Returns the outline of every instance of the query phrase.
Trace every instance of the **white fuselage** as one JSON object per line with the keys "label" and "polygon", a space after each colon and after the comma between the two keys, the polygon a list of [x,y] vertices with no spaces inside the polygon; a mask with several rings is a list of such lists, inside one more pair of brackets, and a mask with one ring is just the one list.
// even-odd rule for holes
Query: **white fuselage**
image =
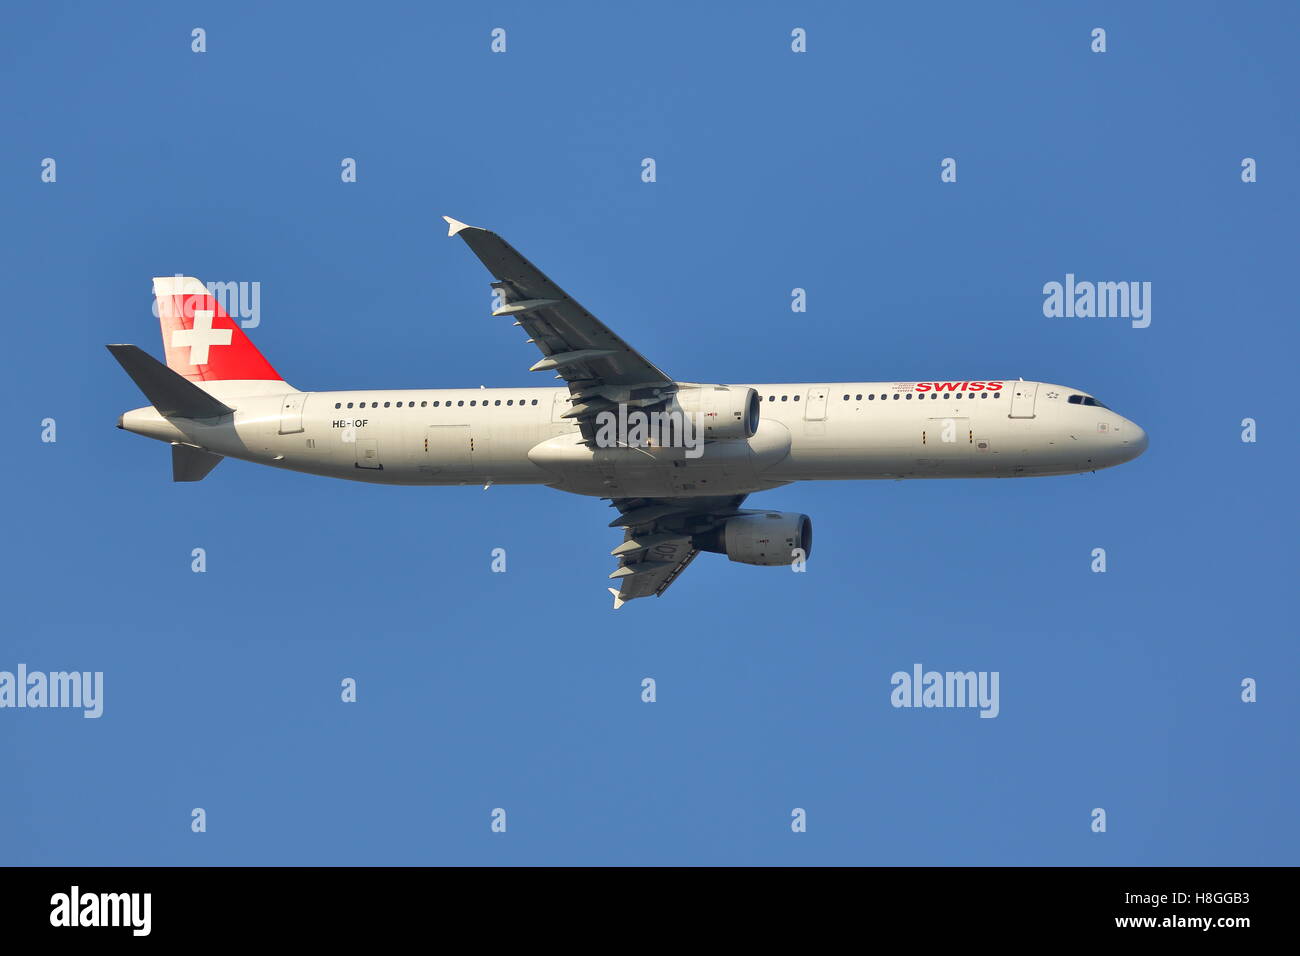
{"label": "white fuselage", "polygon": [[234,415],[213,423],[165,420],[152,406],[125,413],[119,426],[161,440],[192,445],[221,455],[322,476],[403,485],[542,484],[585,495],[666,497],[749,493],[800,480],[1007,477],[1057,475],[1090,471],[1126,462],[1144,451],[1148,438],[1139,426],[1103,406],[1077,403],[1079,390],[1036,382],[1005,381],[966,391],[967,383],[863,382],[859,383],[751,385],[761,396],[761,425],[750,440],[707,441],[696,456],[681,447],[593,448],[583,443],[577,424],[560,416],[570,409],[568,388],[520,388],[299,392],[281,383],[215,382],[204,386],[236,410]]}

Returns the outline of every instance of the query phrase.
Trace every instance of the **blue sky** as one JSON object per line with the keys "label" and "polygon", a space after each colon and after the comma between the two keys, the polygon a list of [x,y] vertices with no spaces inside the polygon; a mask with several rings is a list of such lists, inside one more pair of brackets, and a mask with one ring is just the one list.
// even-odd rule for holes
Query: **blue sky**
{"label": "blue sky", "polygon": [[[601,4],[384,5],[48,4],[10,9],[0,49],[7,118],[0,173],[9,345],[0,356],[8,397],[6,612],[0,669],[104,671],[105,713],[0,710],[2,864],[1296,864],[1297,842],[1294,428],[1295,287],[1297,8],[1288,4],[855,5],[770,3],[612,8]],[[300,389],[541,384],[520,331],[487,317],[490,277],[460,243],[446,240],[442,213],[497,230],[654,362],[681,380],[737,382],[1017,378],[1065,383],[1089,391],[1148,430],[1152,447],[1139,461],[1094,475],[1010,481],[825,483],[788,486],[752,500],[814,517],[817,544],[806,575],[701,557],[665,597],[612,612],[604,589],[616,538],[604,503],[539,488],[421,489],[364,486],[226,462],[201,484],[171,484],[167,448],[111,427],[141,397],[102,346],[126,340],[161,355],[148,279],[177,273],[262,284],[262,316],[253,341]],[[1001,714],[891,708],[890,675],[914,665],[1001,673]],[[1065,277],[1152,282],[1153,324],[1043,317],[1041,286]],[[359,681],[358,703],[339,702],[343,677]],[[942,158],[958,160],[957,183],[939,182]],[[790,52],[792,28],[808,30],[808,53]],[[357,159],[358,182],[340,182],[341,158]],[[1258,183],[1240,181],[1242,157],[1257,159]],[[792,288],[807,289],[808,313],[790,312]],[[39,441],[43,418],[58,420],[58,443]],[[493,27],[507,30],[507,53],[488,51]],[[508,811],[508,833],[489,832],[494,807]],[[207,53],[190,52],[192,28],[207,29]],[[57,159],[57,183],[40,182],[42,158]],[[1090,832],[1092,808],[1107,809],[1107,833]],[[1258,420],[1258,442],[1240,441],[1242,418]],[[508,573],[489,572],[495,547],[507,549]],[[190,572],[193,547],[207,549],[207,573]],[[207,833],[189,831],[193,807],[207,810]],[[1258,703],[1239,700],[1245,677],[1258,680]],[[656,158],[658,182],[640,181],[642,158]],[[1108,553],[1106,574],[1089,572],[1094,547]],[[658,681],[658,702],[640,702],[645,676]],[[807,833],[790,832],[794,807],[808,811]],[[1101,26],[1109,50],[1092,54],[1089,31]]]}

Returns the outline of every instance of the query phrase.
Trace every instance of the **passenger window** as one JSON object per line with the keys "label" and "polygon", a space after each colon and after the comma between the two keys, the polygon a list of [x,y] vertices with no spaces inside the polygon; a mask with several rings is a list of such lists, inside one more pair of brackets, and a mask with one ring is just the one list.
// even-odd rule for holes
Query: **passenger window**
{"label": "passenger window", "polygon": [[913,397],[912,393],[907,393],[906,398],[907,400],[911,400]]}
{"label": "passenger window", "polygon": [[898,400],[900,396],[898,395],[900,394],[896,393],[892,396],[894,400]]}
{"label": "passenger window", "polygon": [[848,401],[850,397],[847,393],[843,397],[843,401]]}
{"label": "passenger window", "polygon": [[797,394],[793,396],[793,401],[797,402],[800,401],[801,396]]}
{"label": "passenger window", "polygon": [[465,403],[464,400],[458,400],[457,402],[457,406],[459,407],[463,407]]}
{"label": "passenger window", "polygon": [[995,392],[994,391],[993,396],[995,399],[1000,398],[1000,392]]}
{"label": "passenger window", "polygon": [[768,401],[775,401],[775,396],[769,396]]}
{"label": "passenger window", "polygon": [[507,403],[506,401],[507,406],[513,406],[514,402],[513,400],[507,400]]}
{"label": "passenger window", "polygon": [[537,399],[532,399],[531,404],[535,406],[539,403]]}
{"label": "passenger window", "polygon": [[781,401],[784,402],[788,400],[788,396],[784,395],[781,396]]}
{"label": "passenger window", "polygon": [[503,403],[498,399],[494,401],[494,405],[499,406]]}
{"label": "passenger window", "polygon": [[861,401],[863,397],[863,395],[861,394],[857,394],[855,400],[857,401]]}

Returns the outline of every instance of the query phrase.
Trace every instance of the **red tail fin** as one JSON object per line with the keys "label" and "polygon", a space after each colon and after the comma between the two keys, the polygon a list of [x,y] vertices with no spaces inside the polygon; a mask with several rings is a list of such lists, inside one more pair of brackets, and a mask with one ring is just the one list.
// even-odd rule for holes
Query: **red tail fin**
{"label": "red tail fin", "polygon": [[283,380],[199,279],[175,276],[153,278],[167,366],[184,377],[195,382],[239,380]]}

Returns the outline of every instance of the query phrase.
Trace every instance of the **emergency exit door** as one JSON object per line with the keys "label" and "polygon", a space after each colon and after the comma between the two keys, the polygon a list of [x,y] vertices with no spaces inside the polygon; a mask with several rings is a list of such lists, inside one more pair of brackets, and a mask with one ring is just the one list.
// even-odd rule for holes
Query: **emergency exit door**
{"label": "emergency exit door", "polygon": [[427,427],[423,445],[423,451],[426,458],[428,470],[437,473],[463,474],[471,471],[471,430],[469,425],[436,425]]}
{"label": "emergency exit door", "polygon": [[565,419],[563,415],[573,409],[573,405],[570,399],[570,395],[567,391],[561,390],[555,393],[552,408],[552,422],[559,423],[563,422],[568,423],[572,421],[571,419]]}

